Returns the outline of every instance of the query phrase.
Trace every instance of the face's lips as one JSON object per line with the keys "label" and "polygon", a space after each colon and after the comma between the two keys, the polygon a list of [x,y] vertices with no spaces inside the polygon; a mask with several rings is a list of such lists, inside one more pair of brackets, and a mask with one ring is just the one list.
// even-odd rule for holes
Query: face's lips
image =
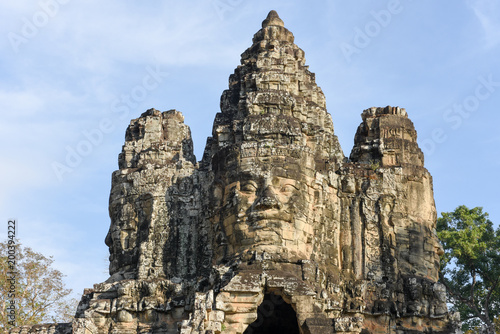
{"label": "face's lips", "polygon": [[289,213],[281,211],[275,210],[267,210],[263,211],[251,211],[247,217],[247,221],[250,223],[255,223],[259,221],[265,221],[263,220],[269,221],[284,222],[289,223],[292,221],[292,217]]}

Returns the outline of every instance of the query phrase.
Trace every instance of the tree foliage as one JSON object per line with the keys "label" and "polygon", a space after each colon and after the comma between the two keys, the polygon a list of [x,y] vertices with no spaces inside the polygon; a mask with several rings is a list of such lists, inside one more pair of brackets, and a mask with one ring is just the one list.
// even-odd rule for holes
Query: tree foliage
{"label": "tree foliage", "polygon": [[[70,298],[71,290],[66,288],[63,279],[64,275],[52,267],[53,261],[52,257],[47,257],[28,248],[15,243],[0,242],[0,333],[14,325],[18,326],[39,324],[49,322],[66,322],[70,320],[76,308],[76,300]],[[15,305],[15,323],[8,315],[13,314],[11,305]],[[11,251],[9,256],[9,245]]]}
{"label": "tree foliage", "polygon": [[477,332],[482,327],[486,329],[487,333],[495,333],[495,326],[498,322],[500,314],[500,229],[494,229],[493,224],[488,218],[488,214],[479,207],[471,209],[461,205],[452,212],[442,213],[442,217],[438,218],[437,225],[437,234],[443,245],[444,253],[441,258],[441,268],[440,279],[447,288],[449,301],[452,305],[451,310],[460,313],[463,324],[463,330]]}

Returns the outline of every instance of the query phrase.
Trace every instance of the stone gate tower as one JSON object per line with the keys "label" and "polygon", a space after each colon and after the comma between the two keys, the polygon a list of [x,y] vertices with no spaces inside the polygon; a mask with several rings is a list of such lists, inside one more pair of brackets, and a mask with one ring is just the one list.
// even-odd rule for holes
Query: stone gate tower
{"label": "stone gate tower", "polygon": [[229,79],[229,87],[221,96],[221,111],[215,117],[212,136],[208,139],[202,160],[198,164],[193,154],[191,136],[180,112],[173,110],[162,112],[152,109],[131,121],[119,161],[119,170],[113,173],[109,208],[111,224],[106,240],[110,250],[110,279],[85,291],[72,326],[74,334],[203,333],[324,333],[365,334],[456,333],[456,324],[447,312],[445,287],[437,282],[441,248],[435,232],[436,214],[430,173],[424,168],[423,155],[416,142],[416,131],[405,110],[398,107],[372,108],[364,110],[349,159],[345,157],[335,135],[331,116],[326,110],[325,97],[305,63],[304,52],[294,44],[294,38],[275,11],[271,11],[254,37],[252,45],[242,55],[241,62]]}

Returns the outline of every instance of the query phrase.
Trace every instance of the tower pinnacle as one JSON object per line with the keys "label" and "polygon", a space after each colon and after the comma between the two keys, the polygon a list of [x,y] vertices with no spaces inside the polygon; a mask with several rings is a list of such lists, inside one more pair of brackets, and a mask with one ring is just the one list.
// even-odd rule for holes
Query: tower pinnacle
{"label": "tower pinnacle", "polygon": [[262,28],[264,28],[268,26],[272,26],[272,25],[284,27],[284,23],[280,18],[278,14],[275,10],[271,10],[268,15],[266,19],[262,22]]}

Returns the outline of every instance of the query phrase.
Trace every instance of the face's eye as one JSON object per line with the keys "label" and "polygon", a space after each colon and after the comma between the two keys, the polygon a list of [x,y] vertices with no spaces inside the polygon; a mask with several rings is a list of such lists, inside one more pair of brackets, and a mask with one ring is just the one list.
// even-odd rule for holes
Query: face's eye
{"label": "face's eye", "polygon": [[255,182],[251,181],[245,181],[247,182],[243,182],[240,187],[240,191],[247,193],[255,193],[257,190],[257,185]]}
{"label": "face's eye", "polygon": [[295,191],[299,189],[294,185],[292,184],[286,184],[282,186],[280,190],[283,193],[289,193],[289,194],[294,192]]}

